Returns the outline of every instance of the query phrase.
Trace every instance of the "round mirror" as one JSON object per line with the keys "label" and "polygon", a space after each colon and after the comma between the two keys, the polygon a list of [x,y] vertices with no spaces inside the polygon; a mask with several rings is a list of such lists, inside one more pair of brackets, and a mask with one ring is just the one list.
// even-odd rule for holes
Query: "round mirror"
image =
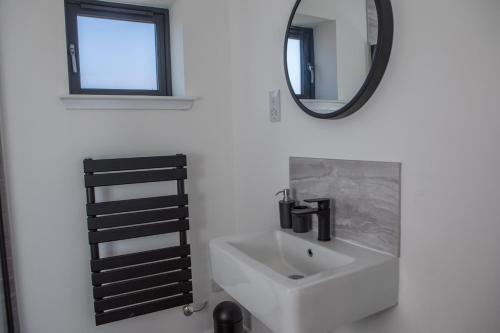
{"label": "round mirror", "polygon": [[372,95],[380,82],[387,66],[392,46],[393,34],[393,18],[390,0],[298,0],[295,5],[291,14],[286,34],[284,51],[285,69],[288,86],[296,103],[308,114],[315,117],[337,119],[345,117],[360,109]]}

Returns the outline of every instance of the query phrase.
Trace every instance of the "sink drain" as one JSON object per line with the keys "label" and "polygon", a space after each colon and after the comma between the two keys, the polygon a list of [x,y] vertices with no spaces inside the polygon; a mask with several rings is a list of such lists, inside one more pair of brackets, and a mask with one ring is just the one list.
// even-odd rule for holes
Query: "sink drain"
{"label": "sink drain", "polygon": [[295,280],[303,279],[305,277],[301,275],[291,275],[287,277],[290,279]]}

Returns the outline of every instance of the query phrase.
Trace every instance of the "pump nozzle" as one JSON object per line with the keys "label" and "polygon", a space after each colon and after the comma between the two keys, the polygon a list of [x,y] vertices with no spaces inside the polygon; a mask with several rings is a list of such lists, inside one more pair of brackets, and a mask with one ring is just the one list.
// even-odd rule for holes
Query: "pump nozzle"
{"label": "pump nozzle", "polygon": [[286,202],[292,201],[291,197],[290,196],[290,189],[283,189],[275,194],[275,196],[280,195],[278,194],[283,194],[283,201]]}

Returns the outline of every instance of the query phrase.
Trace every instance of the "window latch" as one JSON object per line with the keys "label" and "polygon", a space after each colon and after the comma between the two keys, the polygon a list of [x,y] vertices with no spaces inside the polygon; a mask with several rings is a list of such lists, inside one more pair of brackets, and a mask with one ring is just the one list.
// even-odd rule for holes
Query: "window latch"
{"label": "window latch", "polygon": [[307,66],[309,68],[307,68],[310,73],[310,83],[313,84],[315,83],[315,71],[314,66],[310,63],[308,63]]}
{"label": "window latch", "polygon": [[78,70],[76,56],[76,48],[74,44],[72,42],[69,46],[69,50],[71,58],[72,66],[73,73],[78,73]]}

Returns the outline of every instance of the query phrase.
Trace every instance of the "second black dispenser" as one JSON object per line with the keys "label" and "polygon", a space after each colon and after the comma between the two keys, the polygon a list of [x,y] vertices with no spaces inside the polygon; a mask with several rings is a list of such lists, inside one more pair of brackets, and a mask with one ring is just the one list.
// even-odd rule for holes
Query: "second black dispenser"
{"label": "second black dispenser", "polygon": [[291,193],[290,189],[285,189],[279,192],[275,195],[283,194],[283,199],[279,201],[279,209],[280,225],[282,229],[293,229],[294,232],[299,233],[305,233],[309,232],[312,228],[312,216],[310,215],[299,218],[291,214],[291,210],[302,209],[306,209],[310,207],[304,206],[300,206],[296,205],[297,202],[291,198]]}

